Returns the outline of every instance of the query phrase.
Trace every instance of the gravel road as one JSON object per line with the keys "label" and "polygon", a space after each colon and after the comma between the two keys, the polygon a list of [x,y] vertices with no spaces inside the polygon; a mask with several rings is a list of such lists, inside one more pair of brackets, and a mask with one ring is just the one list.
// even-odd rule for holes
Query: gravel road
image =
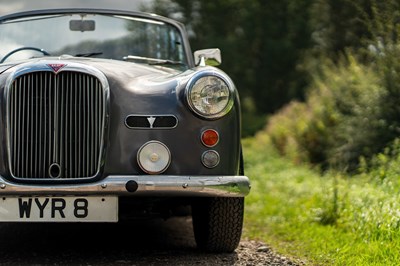
{"label": "gravel road", "polygon": [[133,221],[129,223],[117,224],[72,224],[22,223],[16,224],[4,223],[0,224],[0,265],[97,265],[101,266],[116,265],[148,266],[153,265],[167,266],[188,265],[235,265],[239,266],[268,265],[305,265],[305,263],[294,262],[273,252],[268,246],[260,242],[243,240],[237,250],[231,254],[210,254],[196,251],[191,224],[191,219],[187,217],[169,219],[165,222],[161,220],[151,221]]}

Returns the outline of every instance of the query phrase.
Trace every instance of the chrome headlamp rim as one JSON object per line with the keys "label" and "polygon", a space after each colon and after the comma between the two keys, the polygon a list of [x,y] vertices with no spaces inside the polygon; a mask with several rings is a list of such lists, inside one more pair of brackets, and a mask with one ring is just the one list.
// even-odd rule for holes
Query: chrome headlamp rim
{"label": "chrome headlamp rim", "polygon": [[[191,77],[186,86],[185,91],[186,97],[186,101],[191,111],[201,117],[205,119],[211,120],[215,120],[220,118],[226,115],[232,108],[234,104],[234,99],[235,87],[232,81],[226,76],[214,70],[208,70],[199,71]],[[228,102],[224,108],[220,112],[213,114],[207,114],[202,112],[195,107],[191,99],[191,91],[196,82],[200,79],[207,76],[216,77],[220,79],[227,85],[229,92],[229,97]]]}

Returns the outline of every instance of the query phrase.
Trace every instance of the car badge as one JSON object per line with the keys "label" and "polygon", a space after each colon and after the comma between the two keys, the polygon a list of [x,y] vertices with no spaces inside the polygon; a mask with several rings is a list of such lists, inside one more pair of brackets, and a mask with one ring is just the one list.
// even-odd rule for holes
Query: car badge
{"label": "car badge", "polygon": [[53,68],[53,70],[56,74],[58,73],[60,69],[64,68],[66,65],[67,64],[47,64],[47,66],[49,66],[52,70]]}
{"label": "car badge", "polygon": [[147,118],[148,121],[150,125],[150,128],[153,128],[153,125],[156,118],[151,116]]}

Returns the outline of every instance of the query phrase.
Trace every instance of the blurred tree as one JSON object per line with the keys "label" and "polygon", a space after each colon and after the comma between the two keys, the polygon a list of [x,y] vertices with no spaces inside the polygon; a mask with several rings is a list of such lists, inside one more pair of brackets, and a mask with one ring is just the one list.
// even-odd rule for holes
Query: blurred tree
{"label": "blurred tree", "polygon": [[315,0],[311,10],[311,22],[313,30],[313,39],[315,43],[314,49],[316,49],[325,56],[329,56],[332,60],[337,61],[339,55],[345,52],[346,49],[351,48],[357,49],[365,47],[365,40],[370,37],[369,27],[366,21],[371,14],[371,0]]}
{"label": "blurred tree", "polygon": [[243,21],[246,37],[248,44],[248,61],[242,65],[242,68],[250,67],[254,73],[249,80],[253,95],[256,100],[256,105],[258,110],[264,112],[273,112],[292,99],[303,99],[304,89],[308,82],[308,77],[307,73],[298,67],[303,58],[304,51],[308,50],[312,46],[309,13],[312,0],[308,0],[292,1],[288,0],[278,1],[263,1],[254,1],[249,5]]}

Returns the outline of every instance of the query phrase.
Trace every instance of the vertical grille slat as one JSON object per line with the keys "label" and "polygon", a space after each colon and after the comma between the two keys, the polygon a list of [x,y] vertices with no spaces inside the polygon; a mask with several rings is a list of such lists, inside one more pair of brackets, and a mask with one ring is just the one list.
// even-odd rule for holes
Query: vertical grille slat
{"label": "vertical grille slat", "polygon": [[[77,170],[78,175],[84,175],[84,168],[85,164],[84,159],[85,161],[84,152],[84,138],[83,138],[85,131],[84,132],[85,127],[83,127],[85,113],[84,112],[84,107],[85,103],[83,95],[84,95],[85,91],[85,89],[81,89],[83,90],[77,90],[77,94],[79,95],[80,100],[80,104],[79,109],[80,113],[78,117],[79,123],[79,129],[76,134],[80,136],[77,143],[76,144],[80,151],[80,159],[77,164],[77,166],[79,162],[80,166]],[[80,87],[84,88],[83,84],[82,83],[81,76],[79,76],[78,85]]]}
{"label": "vertical grille slat", "polygon": [[21,132],[23,136],[21,140],[22,150],[22,156],[23,154],[25,158],[24,159],[25,165],[22,161],[21,163],[23,167],[22,168],[23,170],[21,171],[23,175],[26,175],[26,171],[27,167],[26,168],[26,163],[28,160],[28,153],[26,148],[28,147],[27,142],[26,130],[25,129],[27,128],[25,124],[26,118],[25,108],[27,99],[27,97],[25,97],[28,85],[26,82],[26,78],[24,78],[23,81],[23,87],[21,88],[23,91],[23,96],[22,94],[23,99],[23,103],[21,107],[22,109],[21,114],[22,112],[22,117],[23,121],[22,122],[22,132]]}
{"label": "vertical grille slat", "polygon": [[[84,73],[72,71],[64,71],[57,74],[49,71],[27,73],[16,78],[9,89],[8,110],[9,116],[8,135],[10,171],[14,178],[29,179],[57,179],[90,178],[95,176],[100,169],[102,150],[101,146],[104,133],[105,105],[105,93],[101,82],[94,76]],[[54,168],[50,169],[53,164]]]}
{"label": "vertical grille slat", "polygon": [[[73,144],[74,146],[73,137],[74,126],[73,121],[74,117],[72,117],[76,114],[69,113],[70,122],[69,125],[69,139],[68,137],[69,143],[69,164],[72,165],[73,165],[73,157],[72,150],[74,150]],[[72,77],[70,77],[70,89],[69,87],[70,95],[70,100],[67,104],[67,105],[69,109],[68,110],[72,109],[69,105],[74,101],[73,96],[73,85],[74,83]],[[74,169],[70,168],[69,169],[69,175],[74,175]]]}
{"label": "vertical grille slat", "polygon": [[[52,95],[53,93],[52,88],[53,86],[51,76],[47,81],[49,85],[50,86],[46,86],[46,89],[48,89],[48,97],[46,102],[48,109],[45,111],[49,113],[48,114],[49,119],[48,122],[48,126],[46,130],[47,132],[48,138],[46,139],[46,143],[48,143],[48,147],[46,161],[45,165],[49,168],[50,163],[52,160],[52,153],[53,149],[52,148],[53,140],[53,135],[52,131],[53,127],[52,125],[53,123],[54,117],[52,112],[54,111],[52,103]],[[45,173],[46,176],[49,173]]]}
{"label": "vertical grille slat", "polygon": [[[33,90],[29,90],[28,98],[30,101],[28,99],[29,104],[28,110],[28,114],[30,127],[30,132],[28,131],[30,135],[29,137],[29,141],[30,145],[29,144],[30,152],[30,156],[28,172],[33,172],[34,146],[34,137],[35,139],[34,132],[34,126],[35,128],[34,121],[34,92]],[[34,81],[30,76],[29,78],[29,87],[32,88],[34,87]]]}
{"label": "vertical grille slat", "polygon": [[[92,171],[93,171],[93,164],[94,160],[93,155],[95,151],[94,150],[94,138],[95,140],[94,131],[94,123],[93,119],[90,120],[91,126],[90,128],[93,130],[89,135],[94,136],[89,140],[90,148],[90,153],[89,151],[90,156],[89,161],[90,163],[89,168],[89,172]],[[90,113],[94,114],[93,101],[91,101],[90,104]],[[92,90],[90,90],[89,98],[92,99],[94,99],[94,95]],[[95,87],[93,85],[93,79],[90,79],[90,84],[87,86],[91,87]]]}
{"label": "vertical grille slat", "polygon": [[38,114],[39,118],[39,133],[38,152],[38,162],[37,160],[38,166],[38,174],[39,176],[43,176],[43,174],[42,170],[40,166],[42,159],[42,151],[43,147],[42,142],[42,133],[43,119],[42,117],[43,113],[42,106],[39,104],[41,99],[43,98],[43,93],[42,78],[42,74],[40,74],[40,78],[38,80],[38,88],[39,92],[38,107],[39,110]]}
{"label": "vertical grille slat", "polygon": [[60,112],[60,124],[59,141],[58,139],[59,147],[59,161],[60,169],[63,169],[64,165],[63,160],[63,149],[64,143],[63,139],[64,127],[64,120],[63,122],[64,116],[64,110],[65,108],[63,104],[64,92],[64,85],[65,83],[64,78],[64,74],[60,79],[61,85],[59,86],[60,94],[59,100]]}
{"label": "vertical grille slat", "polygon": [[[36,89],[34,92],[35,97],[34,98],[34,119],[35,117],[34,126],[34,132],[36,141],[34,143],[34,168],[33,170],[35,175],[39,175],[37,171],[38,171],[37,162],[38,164],[38,151],[39,153],[38,144],[39,141],[38,126],[39,113],[38,108],[39,104],[38,103],[39,98],[38,96],[38,92]],[[35,82],[35,87],[38,88],[38,79],[37,79],[33,82]]]}
{"label": "vertical grille slat", "polygon": [[[79,85],[79,77],[77,77],[75,84],[74,90],[76,102],[78,103],[78,105],[76,109],[75,116],[74,137],[75,135],[74,142],[74,149],[78,151],[78,156],[75,156],[75,166],[77,166],[80,161],[81,161],[81,152],[79,144],[81,140],[80,139],[80,122],[81,112],[80,107],[82,103],[81,102],[80,93],[77,89]],[[79,175],[79,170],[77,167],[74,167],[74,175]]]}
{"label": "vertical grille slat", "polygon": [[47,138],[48,140],[47,131],[47,122],[48,124],[47,116],[48,118],[47,103],[48,92],[47,87],[48,89],[46,77],[42,72],[41,81],[43,86],[44,94],[42,99],[44,104],[44,110],[43,108],[44,116],[43,127],[44,133],[44,137],[42,145],[43,145],[43,156],[42,158],[43,162],[41,170],[43,168],[42,175],[45,176],[46,161],[47,155],[48,145]]}

